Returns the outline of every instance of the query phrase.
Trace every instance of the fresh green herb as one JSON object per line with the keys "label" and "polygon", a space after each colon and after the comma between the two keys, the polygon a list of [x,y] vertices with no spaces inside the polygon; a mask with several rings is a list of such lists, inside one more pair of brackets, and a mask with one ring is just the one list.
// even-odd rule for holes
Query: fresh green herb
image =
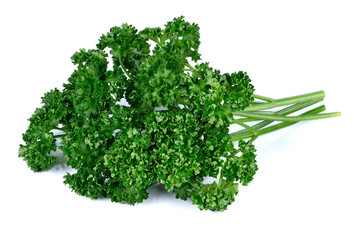
{"label": "fresh green herb", "polygon": [[[282,99],[274,99],[254,94],[254,88],[249,77],[245,72],[223,73],[200,61],[201,57],[199,52],[200,38],[198,25],[186,22],[182,16],[166,24],[164,28],[147,28],[141,31],[128,24],[113,28],[99,39],[97,49],[87,50],[82,49],[74,54],[71,59],[77,68],[63,86],[63,90],[54,89],[45,94],[42,100],[43,106],[37,109],[29,120],[30,124],[28,129],[23,135],[24,145],[20,145],[19,154],[33,171],[49,170],[56,163],[56,158],[50,154],[57,149],[56,139],[61,138],[60,148],[67,159],[67,165],[77,170],[75,174],[66,174],[64,182],[75,192],[93,199],[108,198],[115,202],[132,204],[139,203],[148,198],[147,190],[152,184],[161,183],[178,198],[185,200],[190,199],[202,209],[221,211],[233,202],[238,191],[238,184],[247,185],[252,181],[257,170],[254,140],[259,136],[293,124],[299,121],[318,119],[339,116],[340,113],[321,113],[325,108],[321,106],[297,116],[287,116],[323,100],[325,92],[321,91]],[[230,124],[237,124],[245,129],[230,134],[229,129]],[[206,177],[215,178],[214,182],[208,185],[204,182]],[[108,57],[113,59],[113,69],[108,69]],[[278,111],[263,111],[283,106],[288,106]],[[118,104],[124,98],[130,106]],[[246,123],[254,121],[262,121],[252,126]],[[56,135],[53,130],[59,130],[64,132]],[[233,141],[238,141],[238,147],[234,145]],[[275,121],[281,123],[271,124]]]}

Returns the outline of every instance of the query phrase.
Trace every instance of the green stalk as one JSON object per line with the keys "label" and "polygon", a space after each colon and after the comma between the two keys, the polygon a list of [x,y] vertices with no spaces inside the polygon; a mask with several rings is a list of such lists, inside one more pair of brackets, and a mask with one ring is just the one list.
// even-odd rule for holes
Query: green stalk
{"label": "green stalk", "polygon": [[[274,112],[276,114],[283,115],[287,115],[298,111],[315,104],[322,101],[322,99],[317,99],[309,101],[300,103],[298,103],[294,104],[278,111]],[[247,118],[241,118],[237,120],[243,122],[259,121],[259,119]],[[270,123],[274,121],[267,120],[265,120],[270,122]]]}
{"label": "green stalk", "polygon": [[285,116],[277,114],[271,114],[259,112],[244,112],[238,111],[240,112],[234,112],[234,115],[238,116],[247,117],[260,120],[282,121],[298,122],[299,121],[313,120],[327,118],[336,117],[341,116],[339,112],[328,113],[318,114],[309,114],[297,116]]}
{"label": "green stalk", "polygon": [[255,94],[253,94],[253,97],[256,99],[262,100],[268,102],[273,102],[274,100],[275,99],[271,98]]}
{"label": "green stalk", "polygon": [[[290,106],[275,112],[277,114],[284,115],[286,116],[287,115],[298,111],[322,101],[321,99],[315,99],[317,100],[306,101],[308,102],[294,104]],[[272,123],[274,121],[269,120],[265,120],[261,122],[257,124],[256,124],[251,127],[253,131],[264,127]],[[246,129],[244,129],[239,131],[236,133],[242,134],[249,133],[250,131]],[[247,120],[247,118],[242,118],[244,119],[237,119],[237,124],[241,122],[246,122],[242,120]],[[250,119],[253,120],[259,121],[260,120],[254,119]]]}
{"label": "green stalk", "polygon": [[[232,133],[230,134],[232,142],[233,141],[237,141],[242,139],[251,138],[257,136],[263,135],[280,129],[287,127],[296,123],[298,122],[284,122],[256,131],[256,135],[254,132],[245,133],[245,134],[238,132]],[[306,112],[300,115],[301,116],[311,115],[315,115],[321,112],[325,111],[325,106],[323,105],[316,108]]]}
{"label": "green stalk", "polygon": [[[319,91],[311,93],[305,94],[290,97],[278,99],[275,99],[270,102],[260,104],[252,105],[244,109],[244,111],[251,112],[256,111],[269,109],[281,106],[289,105],[302,102],[318,99],[322,99],[326,96],[325,95],[324,91]],[[259,97],[259,94],[255,96]]]}
{"label": "green stalk", "polygon": [[256,133],[255,129],[254,128],[249,126],[246,124],[242,122],[238,121],[238,119],[234,119],[233,123],[238,124],[240,126],[245,128],[245,130],[250,131],[254,133]]}
{"label": "green stalk", "polygon": [[132,79],[132,77],[129,73],[125,67],[122,63],[120,51],[118,49],[118,59],[121,66],[124,72],[129,78],[130,79]]}
{"label": "green stalk", "polygon": [[193,71],[198,71],[198,70],[188,63],[184,66],[188,67],[188,70]]}

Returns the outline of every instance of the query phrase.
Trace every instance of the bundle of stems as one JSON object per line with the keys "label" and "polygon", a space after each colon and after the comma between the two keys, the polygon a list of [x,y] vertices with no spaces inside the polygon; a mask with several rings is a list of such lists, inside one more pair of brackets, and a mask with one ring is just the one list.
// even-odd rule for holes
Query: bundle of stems
{"label": "bundle of stems", "polygon": [[[234,112],[235,117],[233,123],[239,125],[245,129],[231,133],[230,134],[232,141],[238,141],[238,140],[251,138],[252,142],[259,136],[290,126],[301,121],[314,120],[341,116],[340,112],[321,113],[326,110],[324,105],[319,106],[295,116],[289,116],[289,115],[314,105],[322,101],[325,97],[325,91],[319,91],[310,93],[285,98],[275,99],[255,94],[253,96],[257,101],[253,101],[250,106],[241,111]],[[251,126],[245,123],[256,121],[260,122]],[[283,109],[275,111],[268,111],[271,109],[277,108],[284,107]],[[271,124],[274,122],[278,122],[275,124]]]}

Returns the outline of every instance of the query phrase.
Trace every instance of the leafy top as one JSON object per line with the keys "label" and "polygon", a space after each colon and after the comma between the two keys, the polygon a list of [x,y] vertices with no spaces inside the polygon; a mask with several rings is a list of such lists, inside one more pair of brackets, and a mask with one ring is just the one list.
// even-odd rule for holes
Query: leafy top
{"label": "leafy top", "polygon": [[[168,190],[174,192],[177,198],[185,199],[189,198],[202,209],[223,210],[233,202],[238,190],[238,182],[247,185],[252,179],[257,169],[253,145],[249,142],[241,141],[236,149],[228,133],[228,128],[233,119],[233,112],[243,110],[253,99],[254,89],[246,72],[223,73],[200,61],[201,55],[198,50],[200,43],[199,26],[185,21],[182,16],[166,24],[164,28],[147,28],[140,31],[128,24],[111,28],[109,32],[100,37],[97,49],[89,50],[81,49],[72,56],[72,61],[77,67],[61,91],[55,89],[49,92],[42,98],[43,106],[37,110],[29,120],[31,125],[23,136],[25,145],[20,145],[19,155],[24,159],[32,170],[37,171],[48,169],[55,163],[55,158],[49,155],[57,147],[52,129],[61,129],[65,134],[59,147],[67,158],[67,164],[76,169],[77,173],[65,175],[65,181],[76,193],[92,198],[106,197],[114,201],[134,204],[142,201],[148,197],[147,189],[155,182],[163,183]],[[204,177],[219,177],[219,183],[203,184]],[[113,69],[107,69],[109,53],[113,60]],[[130,106],[122,106],[117,104],[124,97]]]}

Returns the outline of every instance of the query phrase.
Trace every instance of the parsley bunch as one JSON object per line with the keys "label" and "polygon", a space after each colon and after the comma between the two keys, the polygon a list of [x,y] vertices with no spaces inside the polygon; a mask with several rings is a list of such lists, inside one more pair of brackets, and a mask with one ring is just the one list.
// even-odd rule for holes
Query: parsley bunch
{"label": "parsley bunch", "polygon": [[[30,124],[23,136],[24,144],[20,145],[19,154],[34,172],[50,169],[56,162],[56,158],[50,154],[57,149],[56,139],[61,138],[60,148],[67,159],[67,165],[77,170],[75,174],[66,174],[64,182],[76,193],[93,199],[108,198],[115,202],[134,204],[139,203],[148,198],[147,190],[152,184],[161,183],[178,198],[185,200],[189,199],[201,209],[223,211],[235,200],[239,184],[246,185],[252,181],[257,170],[255,148],[252,142],[259,136],[301,121],[338,116],[339,113],[322,113],[324,106],[315,108],[298,116],[287,116],[321,101],[325,98],[323,91],[280,99],[274,99],[254,94],[254,88],[248,75],[244,72],[222,73],[201,60],[201,55],[198,51],[200,43],[199,28],[197,24],[186,22],[182,16],[168,23],[163,27],[147,28],[141,31],[128,24],[111,28],[107,34],[101,36],[96,49],[87,50],[81,49],[72,56],[72,61],[77,67],[64,85],[62,91],[55,89],[46,93],[42,99],[43,106],[37,109],[29,120]],[[229,129],[230,124],[238,124],[245,129],[230,134]],[[113,59],[113,69],[108,69],[108,57]],[[263,111],[281,106],[288,106],[278,111]],[[206,177],[216,178],[213,183],[204,183]],[[130,106],[118,104],[124,98]],[[63,134],[55,134],[54,130],[61,130]],[[245,123],[259,121],[252,126]],[[272,124],[273,120],[281,123]]]}

